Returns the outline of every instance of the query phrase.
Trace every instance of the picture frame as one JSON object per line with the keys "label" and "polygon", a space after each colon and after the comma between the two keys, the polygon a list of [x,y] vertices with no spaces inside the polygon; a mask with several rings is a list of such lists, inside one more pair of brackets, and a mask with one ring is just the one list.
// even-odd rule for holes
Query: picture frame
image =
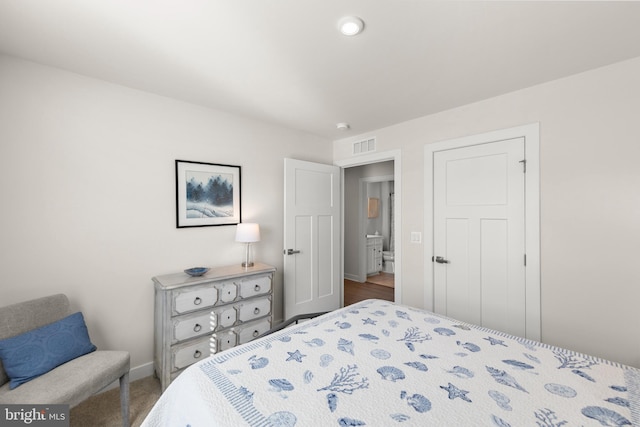
{"label": "picture frame", "polygon": [[230,225],[238,225],[241,221],[241,166],[181,160],[175,160],[176,188],[176,228]]}
{"label": "picture frame", "polygon": [[368,218],[376,218],[378,217],[379,209],[379,199],[377,198],[368,198]]}

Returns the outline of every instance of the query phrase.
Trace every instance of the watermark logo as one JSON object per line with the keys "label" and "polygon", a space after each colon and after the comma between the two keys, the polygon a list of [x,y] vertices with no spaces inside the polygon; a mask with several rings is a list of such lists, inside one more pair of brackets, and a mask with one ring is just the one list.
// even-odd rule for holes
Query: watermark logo
{"label": "watermark logo", "polygon": [[69,405],[55,405],[12,404],[8,405],[0,405],[0,427],[30,426],[45,427],[69,427]]}

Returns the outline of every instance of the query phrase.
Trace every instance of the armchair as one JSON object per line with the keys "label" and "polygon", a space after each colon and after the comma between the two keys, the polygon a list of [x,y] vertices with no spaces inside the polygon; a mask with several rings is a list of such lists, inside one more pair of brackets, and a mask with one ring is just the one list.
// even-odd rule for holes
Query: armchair
{"label": "armchair", "polygon": [[[0,360],[0,403],[7,404],[68,404],[73,407],[118,379],[120,384],[121,409],[123,426],[129,427],[129,379],[130,357],[128,351],[93,351],[62,364],[43,374],[10,390],[10,380]],[[20,335],[60,320],[72,314],[68,298],[61,293],[0,308],[0,340]]]}

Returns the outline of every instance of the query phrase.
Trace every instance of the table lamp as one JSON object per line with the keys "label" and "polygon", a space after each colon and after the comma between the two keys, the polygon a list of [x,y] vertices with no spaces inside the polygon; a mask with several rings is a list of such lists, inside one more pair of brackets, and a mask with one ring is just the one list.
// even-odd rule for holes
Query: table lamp
{"label": "table lamp", "polygon": [[237,227],[235,239],[237,242],[246,243],[245,254],[245,261],[241,265],[246,268],[255,266],[251,258],[251,244],[260,241],[260,235],[259,224],[255,223],[239,223]]}

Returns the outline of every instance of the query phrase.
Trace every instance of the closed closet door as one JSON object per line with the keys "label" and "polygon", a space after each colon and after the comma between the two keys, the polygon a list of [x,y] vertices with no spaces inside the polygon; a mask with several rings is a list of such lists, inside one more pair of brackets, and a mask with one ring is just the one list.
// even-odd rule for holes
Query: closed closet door
{"label": "closed closet door", "polygon": [[434,310],[438,313],[472,323],[524,337],[526,330],[525,238],[525,208],[524,137],[440,151],[433,153],[434,243]]}

